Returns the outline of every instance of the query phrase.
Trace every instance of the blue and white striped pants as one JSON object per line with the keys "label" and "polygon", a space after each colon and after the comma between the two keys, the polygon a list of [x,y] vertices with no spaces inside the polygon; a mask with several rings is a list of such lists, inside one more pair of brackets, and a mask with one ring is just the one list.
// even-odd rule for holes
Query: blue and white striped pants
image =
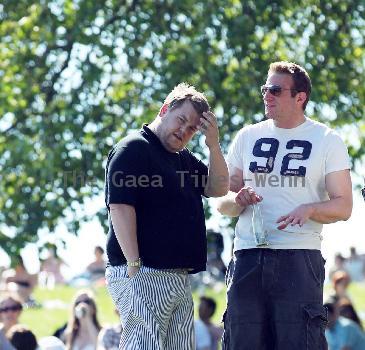
{"label": "blue and white striped pants", "polygon": [[142,266],[137,274],[133,278],[128,277],[126,264],[119,266],[108,266],[106,270],[106,277],[108,290],[119,312],[123,329],[119,349],[124,350],[195,350],[195,341],[193,315],[193,303],[189,278],[187,272],[183,270],[160,270]]}

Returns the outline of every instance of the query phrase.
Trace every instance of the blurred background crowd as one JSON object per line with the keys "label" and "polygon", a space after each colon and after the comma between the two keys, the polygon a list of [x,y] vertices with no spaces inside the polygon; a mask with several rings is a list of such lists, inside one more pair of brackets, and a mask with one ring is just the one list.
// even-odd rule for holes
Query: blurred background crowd
{"label": "blurred background crowd", "polygon": [[[60,349],[83,350],[114,350],[118,348],[122,327],[118,320],[118,312],[111,303],[106,306],[102,303],[98,303],[95,293],[104,293],[108,299],[104,277],[106,264],[103,247],[99,246],[94,247],[94,259],[86,265],[85,271],[69,279],[63,277],[62,266],[67,266],[68,262],[63,260],[58,256],[56,246],[48,245],[47,255],[41,260],[39,273],[33,274],[28,272],[21,256],[17,256],[13,266],[1,268],[0,289],[0,348],[6,350]],[[361,349],[365,341],[364,325],[365,309],[358,310],[353,302],[352,289],[357,297],[356,288],[363,290],[365,283],[365,254],[358,254],[355,247],[351,247],[347,256],[337,253],[332,264],[326,263],[326,279],[324,300],[328,310],[328,323],[326,327],[326,337],[331,349],[341,349],[341,344],[355,344],[348,349]],[[220,321],[225,305],[225,292],[224,279],[226,268],[221,256],[224,249],[222,234],[208,229],[208,260],[207,271],[191,276],[191,283],[195,297],[196,310],[195,314],[196,350],[216,350],[221,348],[220,341],[223,331]],[[61,286],[72,288],[73,294],[66,302],[67,316],[60,320],[56,310],[60,306],[45,299],[39,300],[35,296],[39,290],[57,291]],[[29,325],[21,322],[22,316],[33,310],[45,310],[50,318],[58,321],[49,323],[48,332],[38,335],[33,329],[35,323],[48,321],[39,319]],[[113,313],[115,317],[104,322],[100,320],[106,312]],[[219,303],[219,313],[215,312]],[[204,295],[208,290],[210,295]]]}

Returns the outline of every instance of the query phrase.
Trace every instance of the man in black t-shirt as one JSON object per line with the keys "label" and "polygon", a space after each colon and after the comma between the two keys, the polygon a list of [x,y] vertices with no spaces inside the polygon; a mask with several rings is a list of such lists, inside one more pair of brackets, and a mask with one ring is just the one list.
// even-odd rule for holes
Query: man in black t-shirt
{"label": "man in black t-shirt", "polygon": [[[220,148],[217,122],[204,95],[185,83],[179,85],[167,96],[159,113],[150,125],[144,125],[141,130],[122,139],[109,153],[106,172],[105,200],[108,209],[110,226],[107,242],[108,265],[106,275],[109,291],[120,313],[123,330],[120,348],[137,350],[172,349],[194,349],[193,306],[189,282],[187,274],[205,270],[207,258],[204,215],[202,196],[216,197],[225,195],[228,190],[228,171]],[[209,151],[209,168],[184,147],[198,130],[205,135],[205,142]]]}

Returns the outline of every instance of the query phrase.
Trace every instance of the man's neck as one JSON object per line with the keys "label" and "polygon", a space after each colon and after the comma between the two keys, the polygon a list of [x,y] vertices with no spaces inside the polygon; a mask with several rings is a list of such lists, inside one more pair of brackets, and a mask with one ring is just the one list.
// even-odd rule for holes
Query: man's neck
{"label": "man's neck", "polygon": [[148,128],[155,134],[158,135],[158,122],[155,118],[151,123],[146,126]]}
{"label": "man's neck", "polygon": [[291,118],[283,120],[275,120],[273,121],[275,126],[279,128],[286,129],[292,129],[297,127],[302,124],[306,121],[306,118],[304,114],[303,114],[293,118]]}

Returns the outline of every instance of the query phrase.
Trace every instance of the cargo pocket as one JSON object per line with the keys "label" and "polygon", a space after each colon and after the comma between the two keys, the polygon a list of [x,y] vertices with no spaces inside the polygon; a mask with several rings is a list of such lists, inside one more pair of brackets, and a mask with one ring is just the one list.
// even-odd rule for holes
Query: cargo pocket
{"label": "cargo pocket", "polygon": [[306,321],[306,350],[327,350],[327,344],[325,336],[325,329],[327,322],[327,309],[320,304],[308,304],[303,307],[305,313]]}

